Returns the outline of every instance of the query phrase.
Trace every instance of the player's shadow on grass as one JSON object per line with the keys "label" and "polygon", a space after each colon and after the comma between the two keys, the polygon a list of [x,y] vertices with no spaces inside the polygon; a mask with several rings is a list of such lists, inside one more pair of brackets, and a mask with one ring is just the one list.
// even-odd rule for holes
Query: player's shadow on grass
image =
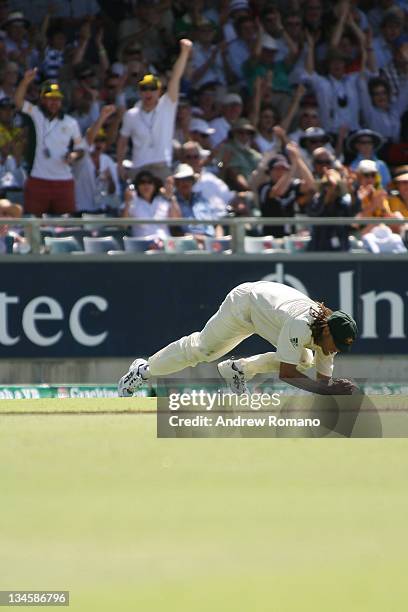
{"label": "player's shadow on grass", "polygon": [[[372,400],[361,391],[351,395],[336,396],[324,395],[314,395],[312,406],[307,411],[306,415],[304,411],[298,415],[303,418],[318,419],[321,425],[314,427],[309,427],[309,434],[301,437],[328,437],[332,436],[368,438],[381,438],[383,433],[381,421],[378,410]],[[283,407],[280,416],[294,416],[293,411]],[[278,437],[291,437],[284,431],[278,431]]]}

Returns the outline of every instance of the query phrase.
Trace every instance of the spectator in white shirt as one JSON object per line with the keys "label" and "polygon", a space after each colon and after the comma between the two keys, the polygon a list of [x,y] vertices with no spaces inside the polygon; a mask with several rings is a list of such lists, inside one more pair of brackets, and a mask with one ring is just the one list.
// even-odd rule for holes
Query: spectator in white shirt
{"label": "spectator in white shirt", "polygon": [[256,32],[257,34],[255,23],[252,17],[248,16],[244,17],[240,17],[236,22],[235,27],[237,34],[237,38],[232,41],[228,47],[228,61],[236,80],[240,86],[245,86],[246,80],[243,70],[244,63],[250,58],[252,50],[256,42]]}
{"label": "spectator in white shirt", "polygon": [[[125,203],[122,213],[122,217],[130,217],[144,219],[156,219],[154,220],[182,217],[181,213],[174,195],[174,183],[172,177],[166,178],[166,186],[164,190],[160,188],[161,182],[150,172],[142,169],[135,177],[134,185],[132,185],[125,191]],[[168,225],[150,224],[134,224],[132,227],[132,235],[136,237],[156,239],[167,239],[170,235]]]}
{"label": "spectator in white shirt", "polygon": [[215,24],[203,17],[195,24],[194,33],[194,44],[191,61],[192,65],[192,85],[196,89],[208,82],[216,82],[221,85],[226,85],[226,76],[225,72],[229,69],[226,59],[226,43],[214,44],[216,32]]}
{"label": "spectator in white shirt", "polygon": [[263,105],[260,110],[258,123],[256,121],[257,132],[254,141],[255,146],[262,154],[279,149],[280,143],[274,132],[274,127],[279,124],[279,116],[276,108],[271,105]]}
{"label": "spectator in white shirt", "polygon": [[180,42],[180,54],[173,68],[166,92],[160,98],[161,90],[161,84],[159,79],[153,75],[145,75],[139,84],[141,97],[141,101],[136,106],[125,113],[117,147],[117,160],[119,173],[122,174],[122,163],[125,157],[129,138],[132,137],[133,153],[133,165],[136,172],[142,169],[149,169],[163,181],[169,174],[172,160],[172,144],[180,81],[186,66],[192,47],[191,41],[183,38]]}
{"label": "spectator in white shirt", "polygon": [[404,20],[404,13],[397,7],[393,7],[385,12],[381,22],[381,32],[373,41],[373,45],[376,62],[378,69],[382,68],[387,64],[392,61],[393,51],[393,45],[395,41],[403,32]]}
{"label": "spectator in white shirt", "polygon": [[359,81],[359,92],[361,100],[362,114],[365,126],[377,132],[385,139],[391,142],[398,142],[400,137],[401,125],[401,117],[408,108],[408,79],[402,86],[397,97],[392,98],[391,89],[389,82],[382,78],[378,78],[370,79],[367,83],[367,77],[361,73]]}
{"label": "spectator in white shirt", "polygon": [[85,154],[73,166],[73,173],[75,181],[76,210],[84,212],[94,212],[114,208],[120,204],[120,187],[116,165],[112,158],[106,154],[107,142],[107,136],[104,126],[107,121],[116,111],[116,107],[112,105],[102,107],[98,120],[87,130],[85,141]]}
{"label": "spectator in white shirt", "polygon": [[235,93],[227,93],[221,101],[222,105],[221,112],[222,112],[221,116],[214,119],[210,122],[210,126],[216,131],[211,137],[211,141],[212,147],[216,148],[227,139],[232,125],[236,121],[241,117],[243,109],[243,102],[241,96]]}
{"label": "spectator in white shirt", "polygon": [[25,185],[24,202],[25,212],[40,216],[45,213],[58,214],[73,213],[75,209],[74,183],[71,168],[71,164],[83,155],[83,142],[78,123],[70,116],[61,112],[63,95],[58,84],[47,82],[42,85],[39,105],[34,105],[25,100],[26,91],[30,83],[36,78],[37,70],[33,69],[27,71],[17,88],[15,96],[16,108],[31,118],[34,128],[34,142],[30,143],[34,151],[33,162]]}
{"label": "spectator in white shirt", "polygon": [[337,51],[332,49],[328,56],[328,76],[323,76],[314,71],[314,38],[308,34],[308,54],[306,64],[306,71],[303,76],[303,83],[311,86],[317,99],[322,126],[328,133],[337,134],[340,128],[347,125],[350,131],[360,129],[359,120],[360,107],[359,98],[356,94],[359,73],[345,74],[346,63],[344,57]]}

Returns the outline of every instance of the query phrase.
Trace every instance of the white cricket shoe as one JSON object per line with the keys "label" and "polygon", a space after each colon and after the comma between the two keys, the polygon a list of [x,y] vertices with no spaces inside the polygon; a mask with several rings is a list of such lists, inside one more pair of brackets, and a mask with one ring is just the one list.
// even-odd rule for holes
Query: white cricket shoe
{"label": "white cricket shoe", "polygon": [[135,391],[139,388],[148,380],[148,376],[143,376],[141,372],[140,373],[140,368],[144,368],[148,365],[147,361],[141,358],[138,358],[130,365],[129,370],[124,376],[122,376],[118,383],[118,393],[119,397],[132,397]]}
{"label": "white cricket shoe", "polygon": [[227,383],[232,392],[238,395],[249,394],[249,389],[248,389],[244,373],[239,369],[235,361],[231,359],[219,363],[217,367],[218,371],[220,375]]}

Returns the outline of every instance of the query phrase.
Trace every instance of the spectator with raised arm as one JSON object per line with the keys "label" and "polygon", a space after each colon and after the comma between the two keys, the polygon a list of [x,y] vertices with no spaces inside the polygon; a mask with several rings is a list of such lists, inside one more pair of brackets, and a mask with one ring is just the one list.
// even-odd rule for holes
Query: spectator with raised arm
{"label": "spectator with raised arm", "polygon": [[408,108],[408,79],[402,85],[396,97],[392,98],[391,88],[389,82],[383,78],[376,77],[368,80],[366,75],[362,73],[358,82],[361,104],[363,121],[366,127],[379,133],[386,141],[393,142],[398,142],[401,130],[401,118]]}
{"label": "spectator with raised arm", "polygon": [[[334,159],[327,150],[320,148],[315,151],[314,159],[315,161],[318,190],[306,207],[306,213],[313,217],[353,217],[356,209],[353,204],[353,200],[349,192],[347,183],[338,170],[334,168]],[[307,250],[314,251],[348,251],[350,247],[349,240],[350,226],[345,225],[323,226],[313,225],[311,232],[311,241]]]}
{"label": "spectator with raised arm", "polygon": [[88,129],[85,138],[85,154],[73,166],[73,173],[75,181],[75,195],[77,211],[88,212],[100,211],[107,208],[111,208],[114,203],[118,206],[120,198],[120,186],[118,178],[116,165],[112,158],[106,153],[107,143],[107,136],[104,127],[107,121],[116,111],[115,106],[104,106],[101,110],[99,116],[92,126]]}
{"label": "spectator with raised arm", "polygon": [[[286,147],[288,158],[282,155],[273,156],[268,163],[269,181],[259,189],[259,200],[262,217],[294,217],[296,212],[301,210],[316,190],[316,184],[313,176],[302,159],[298,146],[291,142]],[[264,234],[280,237],[293,233],[293,226],[272,226],[265,225],[263,229]]]}
{"label": "spectator with raised arm", "polygon": [[346,67],[345,72],[348,74],[359,72],[365,68],[365,63],[370,71],[375,72],[377,65],[373,47],[372,35],[371,30],[363,31],[362,26],[357,23],[355,18],[355,14],[349,0],[342,0],[339,4],[334,7],[334,13],[337,19],[330,40],[330,48],[340,50],[346,61]]}
{"label": "spectator with raised arm", "polygon": [[245,76],[248,90],[252,95],[254,91],[255,80],[258,76],[265,77],[270,73],[271,100],[272,104],[276,107],[281,116],[285,116],[289,109],[292,97],[292,91],[293,87],[290,81],[289,76],[297,56],[298,50],[297,44],[293,43],[289,53],[286,56],[284,60],[276,61],[276,55],[278,48],[277,42],[268,34],[259,29],[257,40],[251,51],[251,55],[243,66],[243,73]]}
{"label": "spectator with raised arm", "polygon": [[71,164],[83,155],[83,142],[78,123],[70,116],[62,112],[62,105],[63,95],[58,83],[45,82],[41,88],[40,101],[38,105],[34,105],[24,99],[29,85],[36,77],[37,69],[27,70],[17,88],[15,98],[17,110],[21,111],[30,118],[34,126],[31,145],[34,151],[32,164],[29,170],[29,176],[25,184],[24,197],[24,212],[40,216],[45,213],[58,214],[73,213],[75,209],[74,183],[71,168]]}
{"label": "spectator with raised arm", "polygon": [[173,68],[166,92],[161,97],[161,84],[159,78],[153,75],[145,75],[139,84],[141,100],[136,106],[125,113],[117,147],[117,161],[120,174],[122,170],[122,165],[127,149],[129,137],[132,137],[133,153],[133,165],[136,173],[143,168],[151,171],[163,181],[169,175],[172,159],[172,144],[180,81],[186,66],[192,47],[191,41],[183,38],[180,42],[180,54]]}
{"label": "spectator with raised arm", "polygon": [[406,92],[408,77],[408,34],[402,34],[393,42],[393,53],[392,60],[384,66],[381,71],[381,75],[388,80],[391,90],[391,94],[395,99],[399,99],[400,94],[402,91],[406,99]]}
{"label": "spectator with raised arm", "polygon": [[[314,38],[308,33],[308,52],[305,72],[303,80],[305,84],[311,86],[318,103],[321,122],[324,129],[333,135],[337,135],[340,128],[347,125],[350,130],[359,129],[360,104],[356,91],[359,73],[349,75],[345,73],[346,62],[344,56],[335,50],[330,50],[327,58],[328,68],[328,76],[322,76],[315,71],[314,56]],[[361,51],[365,58],[365,50]]]}

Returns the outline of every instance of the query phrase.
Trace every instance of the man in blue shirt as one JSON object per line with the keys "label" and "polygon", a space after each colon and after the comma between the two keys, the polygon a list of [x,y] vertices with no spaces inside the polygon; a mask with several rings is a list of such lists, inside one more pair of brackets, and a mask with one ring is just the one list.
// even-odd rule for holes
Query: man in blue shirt
{"label": "man in blue shirt", "polygon": [[[175,195],[181,211],[183,218],[190,219],[211,219],[216,217],[212,212],[209,201],[202,196],[200,192],[193,192],[193,188],[196,178],[193,168],[188,164],[182,163],[177,166],[173,176],[175,184]],[[213,225],[198,225],[188,224],[181,227],[184,233],[194,234],[197,238],[200,236],[206,236],[211,237],[215,236],[215,230]]]}
{"label": "man in blue shirt", "polygon": [[362,129],[353,133],[348,139],[346,145],[348,149],[356,155],[349,167],[353,170],[356,170],[361,160],[366,159],[370,159],[376,162],[379,174],[380,174],[382,187],[386,188],[391,181],[391,175],[386,163],[377,157],[375,153],[380,149],[384,142],[384,140],[380,134],[369,129]]}

